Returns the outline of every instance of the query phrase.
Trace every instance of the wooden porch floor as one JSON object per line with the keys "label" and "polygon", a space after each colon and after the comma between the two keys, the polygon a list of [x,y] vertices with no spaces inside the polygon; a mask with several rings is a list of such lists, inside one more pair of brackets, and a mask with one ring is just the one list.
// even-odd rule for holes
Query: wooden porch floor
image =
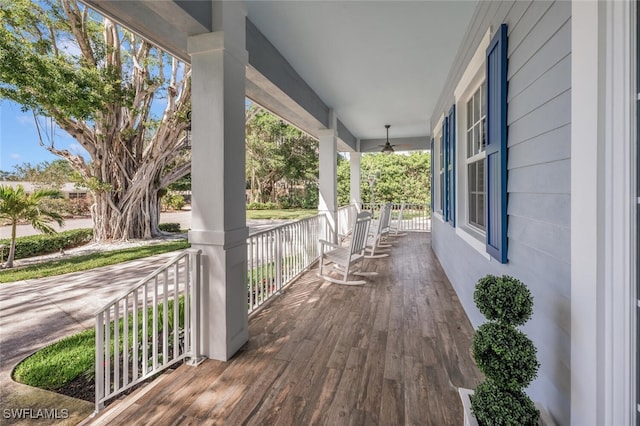
{"label": "wooden porch floor", "polygon": [[249,320],[250,340],[228,363],[208,360],[196,368],[183,365],[106,410],[90,424],[153,425],[273,424],[290,425],[324,424],[389,425],[459,425],[463,423],[462,407],[457,394],[457,386],[475,387],[480,377],[470,354],[472,328],[453,290],[430,248],[430,234],[414,233],[398,239],[390,257],[370,261],[365,267],[380,272],[366,286],[352,287],[330,284],[316,277],[316,270],[311,271],[290,286],[268,306]]}

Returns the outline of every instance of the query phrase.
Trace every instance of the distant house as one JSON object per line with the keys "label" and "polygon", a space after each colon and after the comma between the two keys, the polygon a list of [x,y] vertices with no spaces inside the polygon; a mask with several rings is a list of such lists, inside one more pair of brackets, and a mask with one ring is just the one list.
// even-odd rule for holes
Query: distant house
{"label": "distant house", "polygon": [[[89,193],[89,188],[79,187],[74,183],[67,182],[62,185],[59,189],[63,196],[68,199],[82,199],[87,197]],[[37,189],[42,187],[43,185],[39,183],[24,181],[0,181],[0,185],[5,186],[9,186],[15,188],[21,185],[25,190],[27,194],[33,193]]]}

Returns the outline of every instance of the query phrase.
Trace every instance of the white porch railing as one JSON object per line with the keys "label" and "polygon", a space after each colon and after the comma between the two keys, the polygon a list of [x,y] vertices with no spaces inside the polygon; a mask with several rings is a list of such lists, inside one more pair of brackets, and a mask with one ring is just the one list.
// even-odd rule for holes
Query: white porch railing
{"label": "white porch railing", "polygon": [[[113,300],[96,314],[96,411],[102,409],[105,402],[176,363],[190,357],[195,364],[199,357],[199,298],[201,274],[199,251],[186,250],[143,279],[123,295]],[[248,312],[253,312],[314,264],[319,257],[319,239],[332,240],[335,232],[346,235],[358,211],[355,205],[341,207],[338,211],[337,230],[332,230],[326,217],[322,214],[255,233],[247,238],[247,264]],[[393,204],[394,220],[402,231],[430,231],[430,213],[428,204],[405,204],[402,220],[397,222],[401,204]],[[363,210],[369,209],[370,205],[363,205]],[[380,203],[373,208],[379,209]]]}
{"label": "white porch railing", "polygon": [[200,251],[186,250],[140,281],[125,294],[113,300],[96,314],[96,347],[95,396],[96,412],[103,408],[105,402],[187,357],[195,359],[199,356],[198,337],[199,311],[198,307],[200,280]]}
{"label": "white porch railing", "polygon": [[283,288],[308,269],[319,258],[319,239],[329,239],[333,235],[325,215],[321,214],[279,226],[250,235],[247,240],[248,272],[248,311],[252,313]]}
{"label": "white porch railing", "polygon": [[[421,232],[426,232],[431,231],[431,210],[429,204],[413,203],[405,203],[402,214],[402,218],[399,222],[399,215],[402,207],[402,203],[392,203],[392,226],[397,227],[398,231]],[[373,207],[374,217],[379,212],[383,203],[374,203]],[[363,211],[371,211],[371,204],[367,203],[363,203],[362,208]]]}

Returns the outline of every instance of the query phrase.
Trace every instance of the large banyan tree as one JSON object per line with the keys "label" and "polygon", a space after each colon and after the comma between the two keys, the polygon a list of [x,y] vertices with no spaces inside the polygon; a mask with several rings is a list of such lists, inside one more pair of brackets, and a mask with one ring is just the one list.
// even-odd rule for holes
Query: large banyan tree
{"label": "large banyan tree", "polygon": [[0,97],[15,101],[38,116],[48,117],[69,134],[86,150],[90,158],[86,159],[75,153],[57,146],[53,138],[41,138],[40,143],[52,153],[68,160],[78,173],[82,183],[92,191],[95,201],[92,210],[94,237],[97,241],[153,237],[159,233],[158,226],[161,190],[190,171],[190,154],[186,142],[191,91],[189,66],[179,61],[73,0],[0,0]]}

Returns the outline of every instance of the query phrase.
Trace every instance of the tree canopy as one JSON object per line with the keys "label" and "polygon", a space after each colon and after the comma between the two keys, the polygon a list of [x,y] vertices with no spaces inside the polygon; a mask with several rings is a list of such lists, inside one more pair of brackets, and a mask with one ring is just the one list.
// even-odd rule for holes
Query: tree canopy
{"label": "tree canopy", "polygon": [[251,202],[263,203],[267,202],[278,203],[280,195],[277,186],[282,186],[285,190],[294,187],[303,191],[317,191],[318,169],[318,145],[317,141],[279,118],[253,104],[247,112],[246,137],[246,167],[247,187],[251,194]]}
{"label": "tree canopy", "polygon": [[52,118],[57,125],[76,139],[89,155],[88,162],[81,156],[56,146],[55,141],[41,138],[40,143],[51,152],[68,161],[78,173],[84,185],[93,192],[95,203],[92,207],[94,222],[94,236],[97,240],[145,238],[158,234],[159,207],[158,192],[190,171],[190,152],[185,147],[185,131],[189,124],[187,117],[190,107],[190,68],[152,45],[97,14],[75,0],[0,0],[0,98],[11,99],[37,114]]}

